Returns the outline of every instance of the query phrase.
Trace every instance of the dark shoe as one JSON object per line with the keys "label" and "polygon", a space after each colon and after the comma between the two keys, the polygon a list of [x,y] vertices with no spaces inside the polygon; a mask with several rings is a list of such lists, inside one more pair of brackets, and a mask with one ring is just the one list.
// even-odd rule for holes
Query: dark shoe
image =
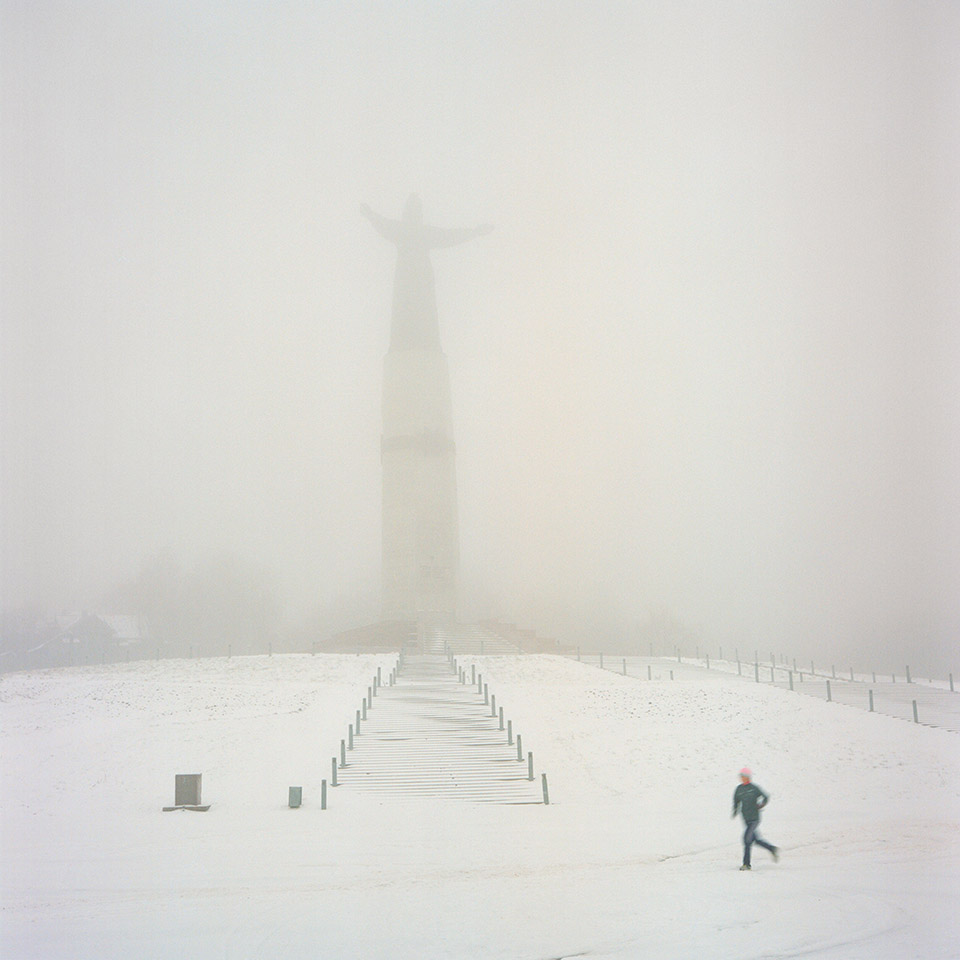
{"label": "dark shoe", "polygon": [[774,862],[779,862],[779,848],[773,847],[771,852]]}
{"label": "dark shoe", "polygon": [[749,871],[751,870],[751,866],[746,864],[745,864],[738,868],[742,871]]}

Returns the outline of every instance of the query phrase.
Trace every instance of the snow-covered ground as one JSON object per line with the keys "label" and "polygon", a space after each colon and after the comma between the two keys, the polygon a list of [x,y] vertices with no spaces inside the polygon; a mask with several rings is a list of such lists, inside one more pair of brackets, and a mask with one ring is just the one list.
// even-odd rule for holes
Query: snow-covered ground
{"label": "snow-covered ground", "polygon": [[[0,678],[2,737],[2,917],[0,955],[4,958],[319,958],[415,960],[426,958],[723,958],[802,957],[883,960],[960,958],[960,735],[712,672],[689,672],[677,681],[627,677],[554,656],[462,658],[467,671],[474,662],[549,780],[551,805],[497,805],[450,800],[406,801],[330,788],[328,810],[320,810],[320,785],[378,666],[388,675],[392,657],[327,655],[154,662],[7,675]],[[783,850],[779,864],[757,849],[752,873],[739,872],[741,824],[729,818],[737,771],[746,763],[772,799],[760,831]],[[169,812],[176,773],[202,773],[206,813]],[[287,808],[288,786],[304,786],[304,807]]]}

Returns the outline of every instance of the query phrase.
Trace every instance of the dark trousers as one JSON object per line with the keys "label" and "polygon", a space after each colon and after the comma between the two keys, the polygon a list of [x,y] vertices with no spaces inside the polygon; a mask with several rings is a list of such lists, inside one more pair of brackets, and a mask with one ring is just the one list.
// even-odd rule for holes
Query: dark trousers
{"label": "dark trousers", "polygon": [[744,847],[743,864],[747,866],[751,865],[751,845],[755,843],[772,853],[775,847],[759,837],[757,833],[759,821],[747,821],[743,839]]}

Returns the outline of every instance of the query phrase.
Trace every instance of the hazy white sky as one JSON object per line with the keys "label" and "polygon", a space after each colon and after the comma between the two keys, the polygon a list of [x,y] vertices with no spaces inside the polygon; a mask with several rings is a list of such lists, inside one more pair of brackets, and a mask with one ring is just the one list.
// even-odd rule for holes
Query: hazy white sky
{"label": "hazy white sky", "polygon": [[492,235],[434,255],[442,335],[451,367],[458,459],[465,613],[497,613],[569,639],[622,632],[652,609],[670,609],[712,643],[737,642],[786,651],[821,648],[953,651],[960,621],[958,242],[960,145],[960,6],[944,2],[651,3],[29,2],[2,1],[3,602],[83,606],[157,553],[192,563],[227,553],[273,568],[292,617],[347,596],[374,619],[379,571],[379,400],[391,300],[392,250],[358,213],[361,202],[396,217],[411,190],[422,194],[426,219],[442,227],[494,222]]}

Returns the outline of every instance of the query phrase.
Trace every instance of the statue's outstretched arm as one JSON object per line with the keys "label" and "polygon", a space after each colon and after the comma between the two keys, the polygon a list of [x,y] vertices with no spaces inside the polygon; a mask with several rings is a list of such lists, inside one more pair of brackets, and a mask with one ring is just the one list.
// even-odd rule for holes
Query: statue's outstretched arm
{"label": "statue's outstretched arm", "polygon": [[425,226],[424,231],[428,246],[432,248],[441,248],[455,246],[476,237],[487,234],[493,230],[493,225],[485,224],[473,228],[451,229],[444,229]]}
{"label": "statue's outstretched arm", "polygon": [[400,225],[399,221],[389,219],[375,212],[366,204],[361,204],[361,213],[368,219],[376,230],[384,237],[394,243],[398,242],[400,238]]}

